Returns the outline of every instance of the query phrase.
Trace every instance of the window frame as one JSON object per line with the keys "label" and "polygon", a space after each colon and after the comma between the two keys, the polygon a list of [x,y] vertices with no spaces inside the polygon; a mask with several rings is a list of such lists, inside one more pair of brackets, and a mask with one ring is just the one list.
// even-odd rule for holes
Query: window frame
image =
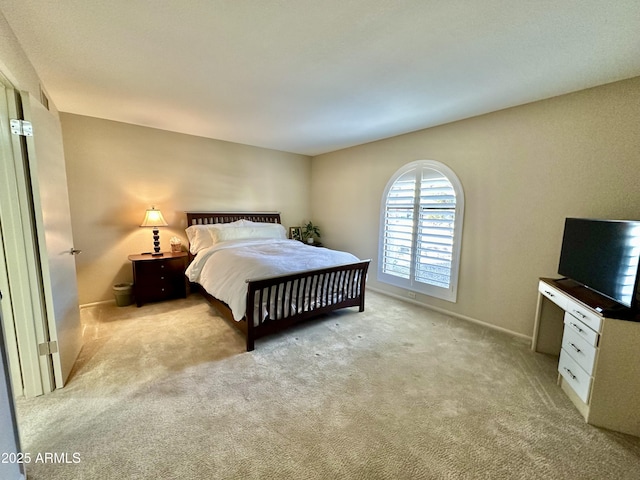
{"label": "window frame", "polygon": [[[392,175],[383,192],[380,213],[380,221],[377,277],[378,281],[411,291],[427,295],[454,303],[457,301],[457,291],[459,274],[464,214],[464,193],[461,182],[453,170],[441,162],[430,160],[417,160],[404,165]],[[447,179],[453,188],[455,195],[455,216],[453,224],[453,236],[449,285],[447,288],[417,281],[414,276],[407,279],[383,272],[385,239],[385,224],[387,209],[387,202],[389,194],[396,181],[409,172],[414,171],[421,176],[424,169],[434,170]],[[414,214],[413,237],[411,249],[411,263],[415,262],[417,246],[416,230],[417,222],[415,213],[419,211],[420,198],[414,198]]]}

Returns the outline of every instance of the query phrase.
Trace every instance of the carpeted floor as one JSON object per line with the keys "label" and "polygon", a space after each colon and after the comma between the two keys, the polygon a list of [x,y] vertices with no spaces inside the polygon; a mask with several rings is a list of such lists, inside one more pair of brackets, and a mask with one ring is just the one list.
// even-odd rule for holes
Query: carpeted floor
{"label": "carpeted floor", "polygon": [[588,426],[556,384],[556,359],[531,352],[521,340],[369,291],[365,313],[350,308],[257,342],[255,352],[245,353],[243,339],[198,295],[171,302],[134,307],[103,306],[83,310],[86,343],[67,387],[50,395],[17,401],[23,449],[32,455],[26,471],[31,480],[84,479],[571,479],[640,479],[640,439]]}

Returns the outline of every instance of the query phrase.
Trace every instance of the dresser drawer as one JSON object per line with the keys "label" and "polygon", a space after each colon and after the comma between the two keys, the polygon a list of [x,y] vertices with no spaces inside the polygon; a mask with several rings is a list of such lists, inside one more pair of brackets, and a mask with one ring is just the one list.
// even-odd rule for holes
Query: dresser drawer
{"label": "dresser drawer", "polygon": [[565,333],[567,329],[570,329],[582,337],[586,342],[595,347],[598,347],[599,334],[595,331],[590,328],[584,323],[569,313],[565,311],[564,317]]}
{"label": "dresser drawer", "polygon": [[567,304],[565,310],[575,317],[580,320],[596,332],[600,332],[601,328],[602,321],[602,317],[598,315],[591,310],[585,307],[581,304],[570,299],[567,299]]}
{"label": "dresser drawer", "polygon": [[587,374],[592,375],[597,350],[594,346],[589,344],[578,332],[569,327],[565,327],[562,342],[562,347],[578,364]]}
{"label": "dresser drawer", "polygon": [[558,366],[558,371],[571,387],[578,396],[585,404],[589,404],[589,396],[592,378],[591,376],[587,374],[569,354],[562,348]]}
{"label": "dresser drawer", "polygon": [[539,292],[557,305],[564,310],[566,310],[566,306],[569,300],[561,291],[551,286],[547,283],[540,281],[539,284]]}

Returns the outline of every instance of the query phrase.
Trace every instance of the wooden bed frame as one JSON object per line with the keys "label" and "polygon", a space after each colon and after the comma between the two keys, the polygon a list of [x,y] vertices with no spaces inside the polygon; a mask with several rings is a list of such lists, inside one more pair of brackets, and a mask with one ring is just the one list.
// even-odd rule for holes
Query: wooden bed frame
{"label": "wooden bed frame", "polygon": [[[281,331],[296,323],[339,309],[357,306],[360,312],[364,311],[365,303],[365,288],[369,259],[357,263],[299,272],[255,280],[247,280],[248,286],[245,317],[240,321],[235,321],[228,305],[200,288],[202,295],[233,325],[245,335],[247,351],[252,351],[256,339]],[[188,226],[228,223],[243,219],[258,222],[280,223],[280,213],[274,212],[186,212]],[[255,307],[263,303],[266,317],[254,318]],[[302,310],[293,312],[289,302],[284,299],[295,299],[295,305],[303,305]],[[334,295],[327,294],[332,291]]]}

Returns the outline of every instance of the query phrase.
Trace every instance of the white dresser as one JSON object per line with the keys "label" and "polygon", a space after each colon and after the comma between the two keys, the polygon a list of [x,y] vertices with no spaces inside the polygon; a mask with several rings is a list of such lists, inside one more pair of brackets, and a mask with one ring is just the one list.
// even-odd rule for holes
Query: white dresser
{"label": "white dresser", "polygon": [[538,300],[532,345],[534,351],[559,356],[558,367],[558,382],[589,424],[634,435],[640,436],[640,322],[605,317],[600,312],[612,305],[609,300],[568,280],[541,279],[538,288]]}

